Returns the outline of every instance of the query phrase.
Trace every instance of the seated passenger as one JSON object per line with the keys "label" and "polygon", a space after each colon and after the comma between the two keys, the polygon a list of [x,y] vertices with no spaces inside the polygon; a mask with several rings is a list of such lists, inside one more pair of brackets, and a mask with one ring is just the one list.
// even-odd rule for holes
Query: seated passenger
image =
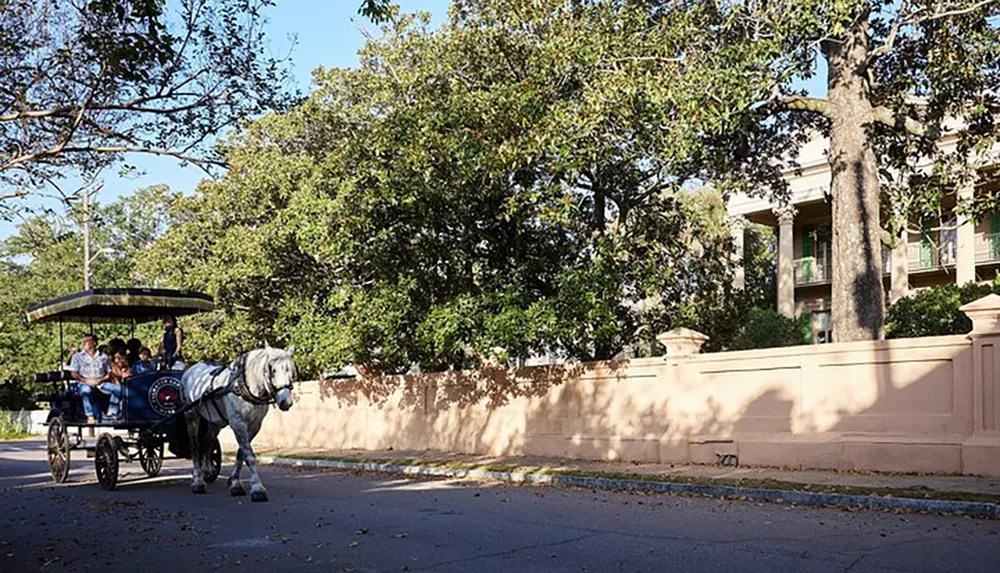
{"label": "seated passenger", "polygon": [[118,354],[124,354],[126,351],[126,344],[124,340],[120,338],[115,338],[109,341],[109,345],[111,349],[111,356],[113,357]]}
{"label": "seated passenger", "polygon": [[125,354],[119,353],[114,356],[113,362],[111,368],[111,380],[116,384],[121,384],[128,378],[132,376],[132,371]]}
{"label": "seated passenger", "polygon": [[113,419],[120,415],[121,385],[111,382],[110,369],[110,361],[106,355],[98,351],[96,337],[92,334],[86,334],[83,340],[83,351],[76,353],[69,368],[75,380],[79,382],[77,389],[83,400],[83,404],[88,424],[94,424],[97,420],[99,413],[92,400],[93,392],[98,391],[110,396],[110,402],[108,416]]}
{"label": "seated passenger", "polygon": [[126,342],[126,355],[131,366],[140,361],[139,354],[142,348],[142,342],[136,338],[132,338]]}
{"label": "seated passenger", "polygon": [[142,347],[139,352],[139,359],[132,367],[132,371],[133,375],[137,375],[155,371],[155,365],[151,359],[151,350],[146,347]]}

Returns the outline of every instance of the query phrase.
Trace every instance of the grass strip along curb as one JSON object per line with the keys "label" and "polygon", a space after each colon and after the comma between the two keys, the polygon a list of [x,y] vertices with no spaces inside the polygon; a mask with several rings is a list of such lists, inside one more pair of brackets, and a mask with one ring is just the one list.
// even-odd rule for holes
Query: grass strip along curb
{"label": "grass strip along curb", "polygon": [[948,514],[958,514],[981,518],[1000,519],[1000,504],[994,502],[939,499],[923,499],[874,495],[833,493],[698,483],[687,483],[647,479],[633,479],[592,475],[577,475],[568,472],[552,473],[471,468],[459,468],[416,464],[410,465],[365,461],[312,459],[278,456],[257,456],[258,463],[418,476],[478,479],[522,484],[566,486],[607,490],[621,490],[688,495],[813,506],[834,506],[857,509],[894,510]]}

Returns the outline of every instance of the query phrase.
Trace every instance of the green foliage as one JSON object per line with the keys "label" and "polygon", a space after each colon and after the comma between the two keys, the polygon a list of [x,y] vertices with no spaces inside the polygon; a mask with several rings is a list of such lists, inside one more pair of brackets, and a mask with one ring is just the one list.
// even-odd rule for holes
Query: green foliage
{"label": "green foliage", "polygon": [[[61,217],[49,214],[25,219],[17,228],[17,233],[0,242],[0,380],[28,381],[32,373],[56,369],[62,356],[71,344],[79,344],[85,325],[66,324],[63,330],[63,348],[59,348],[59,326],[49,324],[27,324],[22,317],[30,305],[83,289],[83,242],[76,215]],[[136,259],[171,223],[169,205],[179,197],[163,185],[145,188],[105,206],[93,205],[91,242],[93,252],[102,252],[92,260],[91,278],[93,287],[131,287],[151,284],[136,270]],[[103,341],[115,336],[129,337],[128,327],[117,325],[94,325],[96,333]],[[158,324],[137,328],[137,335],[155,350]]]}
{"label": "green foliage", "polygon": [[32,398],[32,393],[27,384],[8,380],[4,382],[0,382],[0,410],[13,410],[32,409],[34,405]]}
{"label": "green foliage", "polygon": [[264,13],[274,0],[186,0],[178,3],[161,0],[92,0],[77,2],[58,0],[3,1],[0,22],[0,110],[0,181],[13,192],[0,191],[0,216],[24,211],[23,205],[10,201],[24,194],[50,190],[69,174],[91,174],[116,163],[129,153],[149,153],[195,163],[207,169],[222,163],[213,144],[216,135],[267,111],[287,108],[293,98],[286,90],[289,74],[282,61],[273,58],[263,31]]}
{"label": "green foliage", "polygon": [[889,307],[886,322],[886,338],[903,338],[957,334],[966,334],[972,330],[972,324],[968,317],[958,309],[962,306],[999,290],[996,285],[969,283],[960,287],[953,284],[936,285],[902,298]]}
{"label": "green foliage", "polygon": [[[996,145],[1000,140],[1000,100],[995,96],[1000,85],[1000,3],[971,0],[837,0],[780,0],[769,2],[719,2],[712,0],[679,3],[681,10],[702,9],[706,17],[701,36],[717,46],[713,63],[728,76],[719,79],[711,69],[689,70],[692,75],[700,76],[712,92],[734,93],[746,99],[732,141],[771,141],[771,150],[786,146],[785,153],[769,155],[769,160],[790,170],[796,167],[797,134],[822,134],[842,149],[830,154],[833,202],[855,202],[861,196],[881,200],[881,210],[871,203],[861,211],[833,208],[841,234],[859,235],[869,228],[864,249],[877,252],[879,235],[891,244],[912,221],[932,220],[944,228],[952,217],[942,196],[954,193],[957,185],[995,177]],[[853,303],[834,315],[834,328],[841,340],[876,337],[882,326],[881,292],[875,284],[859,287],[867,281],[864,269],[834,266],[833,289],[855,292]],[[1000,194],[979,192],[973,201],[959,205],[960,214],[977,218],[1000,208]],[[820,93],[807,93],[800,87],[827,68],[827,92],[837,96],[832,100]],[[767,187],[769,177],[748,168],[746,184],[750,191]],[[660,3],[636,2],[647,7],[652,20],[669,19],[674,15]],[[860,241],[841,243],[838,252],[847,257],[865,257]],[[740,145],[733,145],[734,158],[760,159]],[[945,132],[954,145],[938,145]],[[876,257],[873,263],[878,276],[882,262]],[[850,157],[863,157],[859,168]],[[879,176],[859,178],[861,172]],[[852,84],[858,89],[839,91]],[[852,135],[864,129],[865,137]]]}
{"label": "green foliage", "polygon": [[9,440],[26,438],[30,435],[24,431],[23,426],[20,420],[23,411],[0,411],[0,440]]}
{"label": "green foliage", "polygon": [[[746,165],[733,169],[725,134],[744,98],[708,96],[696,77],[687,76],[673,55],[682,50],[698,60],[711,58],[705,47],[686,43],[699,24],[697,11],[677,14],[676,26],[650,26],[644,11],[625,4],[508,1],[454,3],[451,21],[438,32],[427,32],[425,14],[394,17],[379,37],[364,46],[357,70],[316,70],[314,94],[288,113],[261,118],[225,145],[232,169],[222,181],[202,183],[198,194],[177,204],[178,224],[153,246],[140,265],[143,276],[161,278],[162,284],[207,290],[217,298],[220,325],[203,344],[236,349],[260,343],[295,344],[304,369],[320,369],[354,362],[397,373],[418,362],[424,371],[474,366],[490,356],[517,358],[551,351],[575,360],[602,359],[648,351],[653,334],[675,325],[700,323],[707,316],[728,316],[730,240],[721,198],[689,193],[700,180],[738,181]],[[762,137],[753,143],[759,151],[769,145]]]}
{"label": "green foliage", "polygon": [[771,309],[751,308],[748,312],[744,322],[738,334],[727,349],[732,350],[743,350],[763,348],[780,347],[807,344],[806,335],[809,331],[808,315],[793,319],[786,317]]}
{"label": "green foliage", "polygon": [[376,23],[380,23],[389,20],[398,9],[390,0],[363,0],[357,12]]}

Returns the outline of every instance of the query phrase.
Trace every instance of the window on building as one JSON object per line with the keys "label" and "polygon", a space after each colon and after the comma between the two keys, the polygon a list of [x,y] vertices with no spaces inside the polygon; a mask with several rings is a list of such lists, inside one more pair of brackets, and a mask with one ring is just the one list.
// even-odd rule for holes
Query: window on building
{"label": "window on building", "polygon": [[813,328],[816,334],[816,342],[820,344],[832,342],[832,318],[830,310],[824,311],[814,311],[812,315]]}
{"label": "window on building", "polygon": [[957,231],[956,227],[957,223],[954,219],[945,223],[939,233],[939,239],[941,264],[946,265],[951,264],[955,264],[957,257]]}

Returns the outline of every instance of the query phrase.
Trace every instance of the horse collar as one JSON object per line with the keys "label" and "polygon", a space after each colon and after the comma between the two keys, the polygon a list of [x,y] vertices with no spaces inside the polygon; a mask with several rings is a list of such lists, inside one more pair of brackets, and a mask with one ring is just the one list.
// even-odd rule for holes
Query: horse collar
{"label": "horse collar", "polygon": [[258,395],[254,394],[246,380],[246,367],[247,353],[239,355],[234,362],[232,367],[231,384],[234,393],[249,403],[256,405],[268,405],[276,403],[277,399],[277,393],[283,389],[291,388],[291,383],[280,388],[272,388],[273,383],[268,373],[267,381],[271,384],[265,387],[265,395]]}

